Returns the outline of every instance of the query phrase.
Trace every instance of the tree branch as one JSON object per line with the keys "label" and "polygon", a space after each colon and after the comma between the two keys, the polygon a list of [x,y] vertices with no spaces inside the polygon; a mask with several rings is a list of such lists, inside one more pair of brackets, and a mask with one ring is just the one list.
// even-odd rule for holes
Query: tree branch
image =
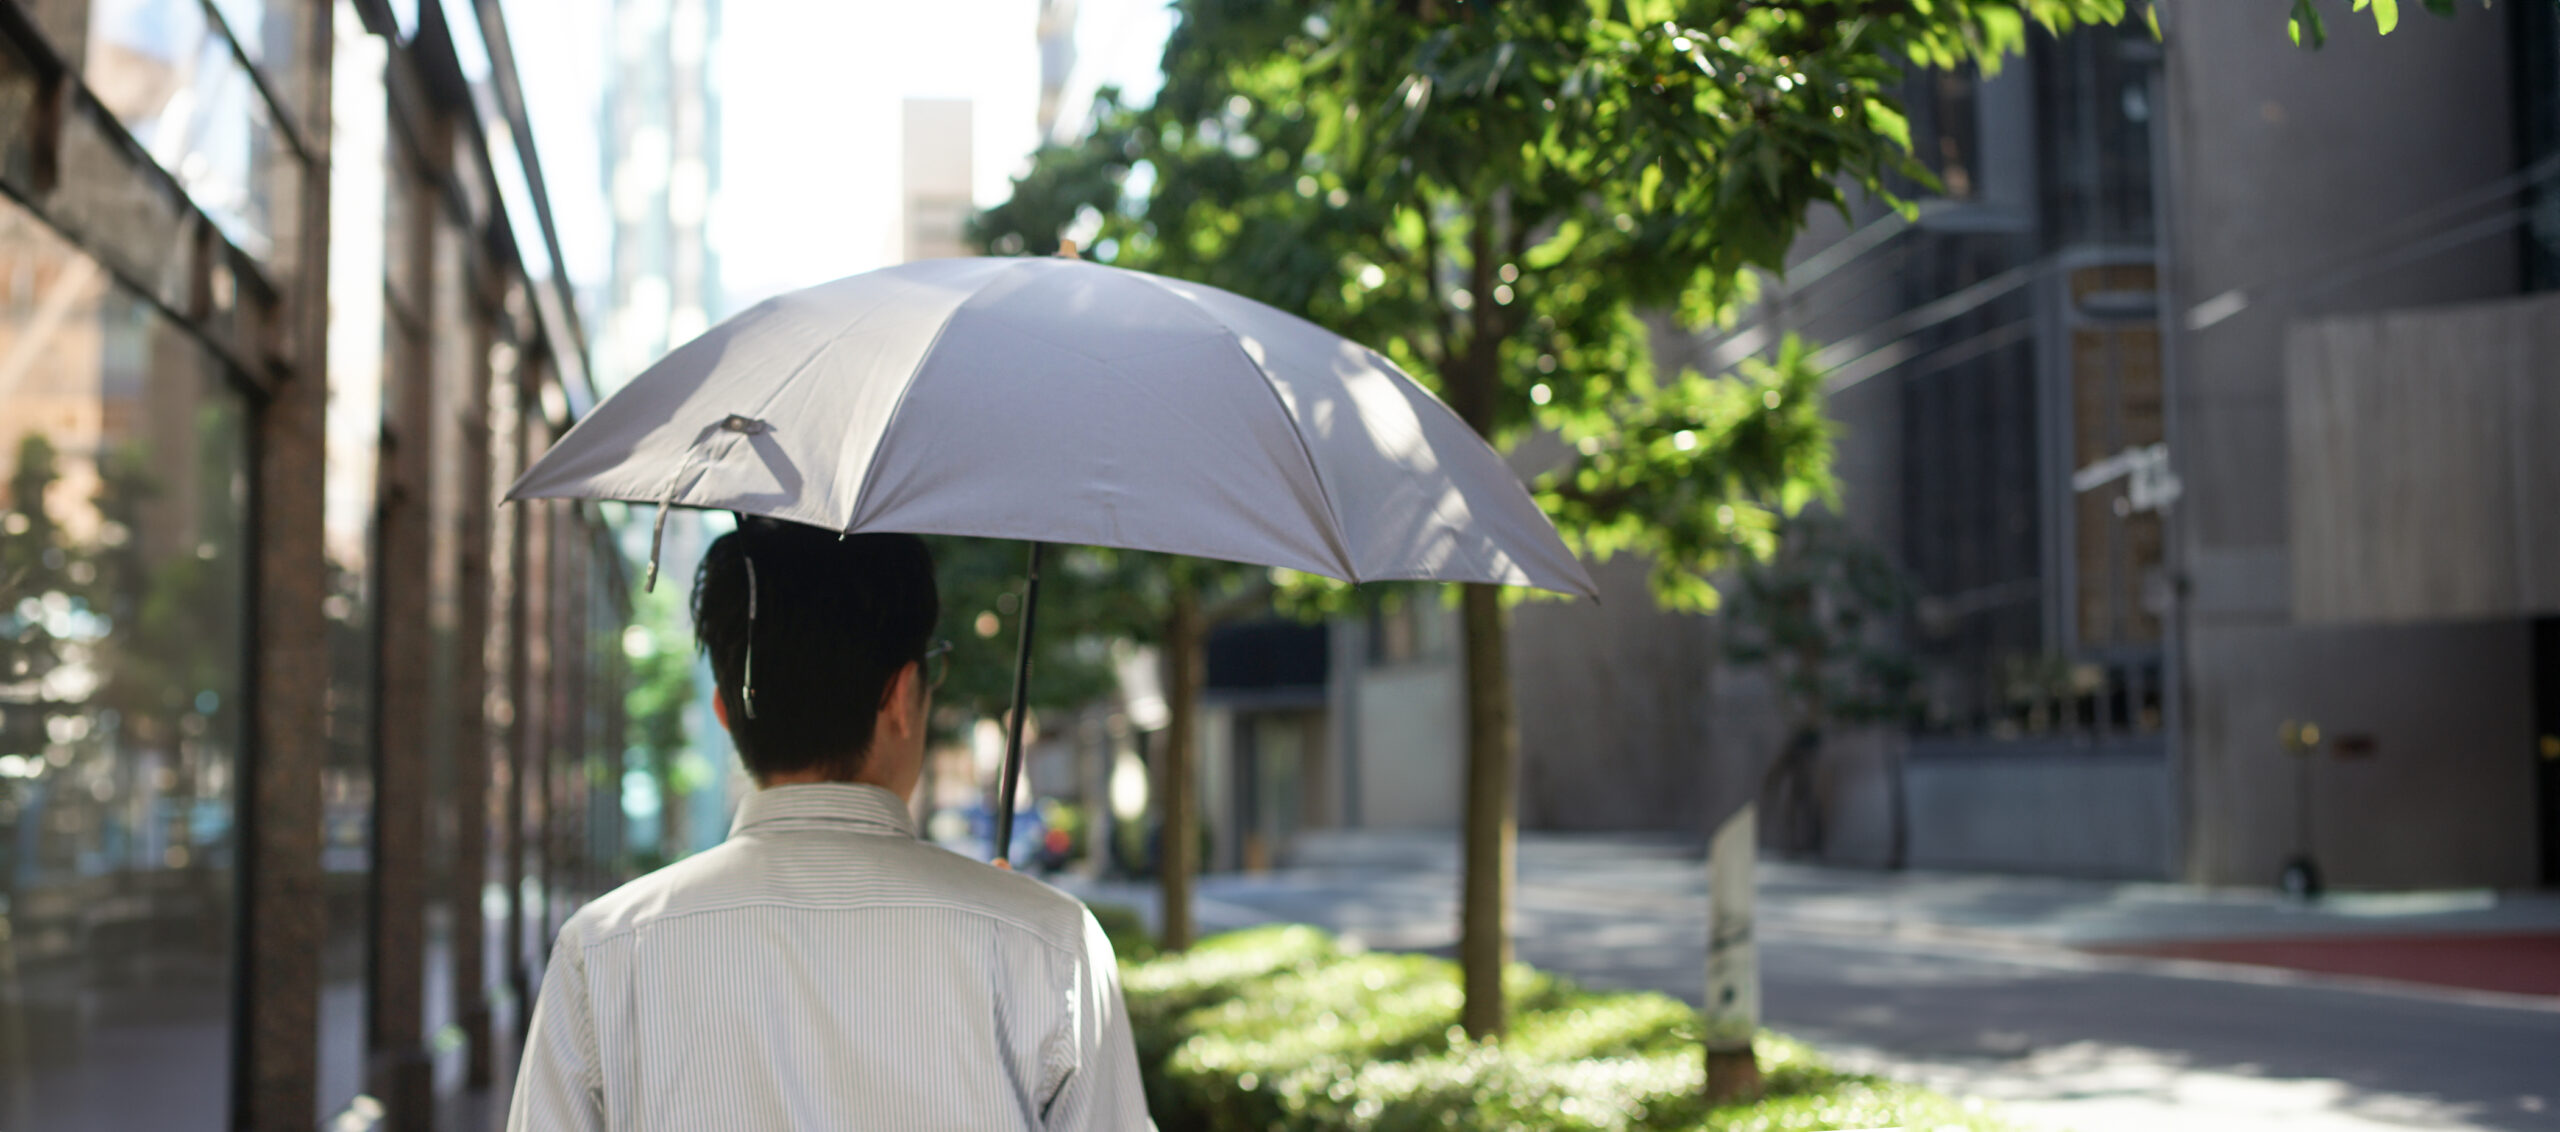
{"label": "tree branch", "polygon": [[1251,580],[1243,591],[1229,596],[1202,611],[1202,620],[1205,625],[1215,626],[1253,614],[1268,606],[1276,589],[1265,575]]}
{"label": "tree branch", "polygon": [[1505,247],[1505,262],[1516,264],[1524,257],[1533,225],[1522,221],[1515,215],[1511,219]]}
{"label": "tree branch", "polygon": [[1439,241],[1431,204],[1426,197],[1416,206],[1420,213],[1423,232],[1422,244],[1418,251],[1426,301],[1432,311],[1437,341],[1436,357],[1431,358],[1434,369],[1444,371],[1455,354],[1455,336],[1454,321],[1437,291],[1439,252]]}
{"label": "tree branch", "polygon": [[1479,361],[1490,344],[1498,344],[1502,337],[1501,314],[1492,294],[1495,278],[1492,231],[1496,223],[1494,205],[1479,205],[1472,217],[1468,241],[1468,289],[1471,296],[1468,354]]}
{"label": "tree branch", "polygon": [[1605,521],[1623,512],[1636,499],[1636,491],[1622,487],[1593,491],[1582,488],[1571,473],[1581,465],[1577,464],[1557,472],[1555,482],[1541,489],[1553,494],[1566,504],[1588,509],[1595,518]]}

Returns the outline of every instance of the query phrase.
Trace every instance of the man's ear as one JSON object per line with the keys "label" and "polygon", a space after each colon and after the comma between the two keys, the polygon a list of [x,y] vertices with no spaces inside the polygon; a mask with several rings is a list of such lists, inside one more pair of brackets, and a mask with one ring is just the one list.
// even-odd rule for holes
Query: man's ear
{"label": "man's ear", "polygon": [[902,733],[919,729],[922,723],[921,666],[919,662],[911,662],[899,669],[886,688],[880,708],[883,715],[896,722],[898,730]]}
{"label": "man's ear", "polygon": [[725,690],[716,688],[713,700],[715,718],[724,730],[729,730],[729,710],[727,705],[728,699]]}

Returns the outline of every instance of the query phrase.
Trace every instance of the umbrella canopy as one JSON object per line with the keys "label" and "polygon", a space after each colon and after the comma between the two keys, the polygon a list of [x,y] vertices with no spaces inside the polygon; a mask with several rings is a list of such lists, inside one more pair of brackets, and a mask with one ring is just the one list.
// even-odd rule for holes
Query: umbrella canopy
{"label": "umbrella canopy", "polygon": [[[1523,585],[1596,598],[1592,582],[1513,472],[1471,428],[1383,357],[1294,316],[1215,288],[1064,258],[928,260],[858,275],[767,300],[674,351],[596,407],[517,480],[508,498],[582,498],[655,504],[660,533],[672,506],[720,509],[838,529],[1029,540],[1031,551],[998,813],[1014,810],[1042,544],[1056,542],[1156,551],[1295,569],[1352,581],[1427,580]],[[754,571],[749,561],[749,641],[743,703],[753,718]],[[1012,823],[998,821],[996,858],[1007,856]]]}
{"label": "umbrella canopy", "polygon": [[765,301],[677,349],[597,406],[517,481],[508,497],[612,499],[667,506],[732,510],[841,530],[980,536],[1157,551],[1302,570],[1355,582],[1398,579],[1499,583],[1594,596],[1591,580],[1504,461],[1450,410],[1379,354],[1288,314],[1216,288],[1064,258],[927,260],[853,276]]}

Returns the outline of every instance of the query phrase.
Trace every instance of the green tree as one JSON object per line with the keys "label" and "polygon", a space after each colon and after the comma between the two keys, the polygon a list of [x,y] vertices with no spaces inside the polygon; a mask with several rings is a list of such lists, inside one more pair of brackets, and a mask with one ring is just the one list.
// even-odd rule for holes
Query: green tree
{"label": "green tree", "polygon": [[[1249,567],[1176,556],[1088,547],[1051,547],[1045,553],[1030,693],[1032,710],[1073,708],[1106,693],[1113,685],[1109,644],[1118,639],[1157,645],[1163,658],[1168,715],[1163,744],[1153,752],[1159,778],[1150,796],[1159,822],[1156,874],[1160,889],[1159,943],[1167,949],[1186,948],[1194,935],[1190,896],[1198,849],[1197,789],[1193,779],[1206,637],[1217,624],[1266,608],[1269,586]],[[947,619],[961,648],[943,698],[957,716],[1004,718],[1010,699],[1028,557],[1018,544],[980,539],[934,539]]]}
{"label": "green tree", "polygon": [[1206,680],[1206,639],[1217,626],[1267,609],[1273,594],[1262,572],[1233,564],[1157,555],[1159,567],[1151,595],[1161,615],[1156,639],[1163,651],[1168,721],[1160,762],[1156,807],[1159,817],[1157,867],[1160,915],[1159,945],[1168,950],[1187,949],[1196,934],[1191,895],[1203,839],[1198,813],[1197,759],[1199,699]]}
{"label": "green tree", "polygon": [[[1033,641],[1026,744],[1034,728],[1110,693],[1117,681],[1110,654],[1114,640],[1144,635],[1144,602],[1131,590],[1141,556],[1083,547],[1049,546],[1042,549],[1038,623]],[[1008,725],[1029,581],[1027,544],[1015,541],[931,536],[943,606],[943,633],[954,645],[950,672],[937,697],[935,728],[946,739],[980,718]],[[923,788],[929,798],[938,789],[930,761]],[[1031,802],[1024,785],[1020,801]]]}
{"label": "green tree", "polygon": [[[1894,98],[1906,62],[1995,66],[2037,23],[2051,29],[2124,17],[2124,0],[1813,0],[1783,5],[1734,0],[1547,0],[1502,4],[1393,0],[1280,3],[1186,0],[1164,56],[1165,87],[1151,107],[1105,99],[1086,139],[1047,150],[983,227],[995,250],[1047,252],[1066,227],[1092,228],[1096,258],[1208,282],[1288,309],[1377,348],[1438,392],[1469,424],[1498,445],[1537,429],[1565,437],[1576,459],[1543,478],[1541,498],[1570,541],[1591,555],[1646,554],[1658,602],[1675,610],[1713,607],[1715,572],[1770,551],[1779,519],[1829,492],[1829,446],[1814,373],[1801,357],[1730,375],[1656,364],[1656,335],[1725,319],[1751,293],[1754,270],[1778,271],[1811,206],[1888,193],[1888,177],[1926,184]],[[1499,971],[1508,958],[1516,741],[1504,646],[1507,616],[1494,588],[1464,589],[1468,723],[1467,873],[1461,950],[1471,1033],[1503,1029]]]}
{"label": "green tree", "polygon": [[[945,727],[969,718],[1003,718],[1010,704],[1027,576],[1027,545],[1004,540],[935,536],[927,538],[934,554],[943,610],[942,634],[954,643],[953,664],[936,702]],[[1114,688],[1108,645],[1115,638],[1144,634],[1145,603],[1130,590],[1135,556],[1088,548],[1053,546],[1043,552],[1040,609],[1029,689],[1032,713],[1077,708]]]}
{"label": "green tree", "polygon": [[680,855],[685,844],[684,801],[694,784],[685,780],[682,757],[690,748],[689,715],[695,692],[696,661],[684,610],[685,597],[674,586],[635,592],[632,623],[621,641],[629,667],[625,702],[626,720],[626,765],[646,766],[657,788],[661,824],[659,845],[631,847],[636,866],[645,871]]}

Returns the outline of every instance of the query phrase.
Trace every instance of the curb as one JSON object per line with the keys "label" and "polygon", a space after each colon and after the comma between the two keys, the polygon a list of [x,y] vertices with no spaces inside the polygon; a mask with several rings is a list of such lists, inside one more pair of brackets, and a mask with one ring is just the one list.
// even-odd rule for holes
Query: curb
{"label": "curb", "polygon": [[1900,923],[1865,925],[1812,919],[1762,917],[1761,926],[1770,935],[1794,934],[1843,940],[1890,941],[1937,949],[1961,957],[1986,957],[2053,969],[2108,972],[2278,987],[2314,988],[2483,1008],[2560,1014],[2560,997],[2482,990],[2370,976],[2346,975],[2231,962],[2132,955],[2088,950],[2082,945],[2025,938],[2012,934],[1930,924]]}

